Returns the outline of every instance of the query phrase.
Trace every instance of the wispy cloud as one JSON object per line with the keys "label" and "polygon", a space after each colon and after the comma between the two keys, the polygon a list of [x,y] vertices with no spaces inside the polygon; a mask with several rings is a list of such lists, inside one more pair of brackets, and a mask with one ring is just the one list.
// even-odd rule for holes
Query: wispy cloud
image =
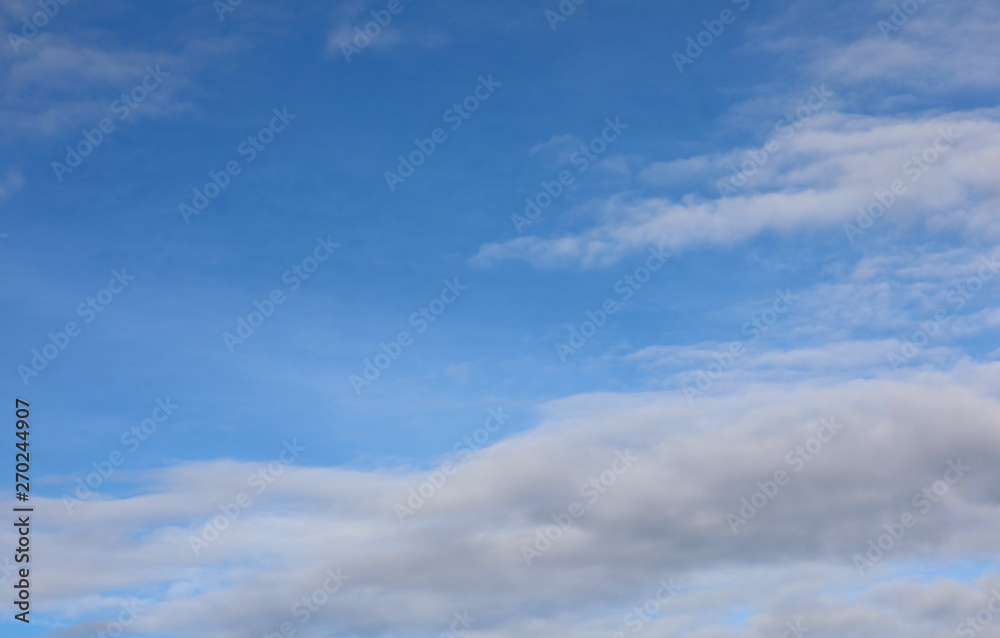
{"label": "wispy cloud", "polygon": [[[555,238],[532,236],[481,246],[474,262],[486,264],[520,258],[540,267],[565,263],[589,266],[609,264],[651,243],[677,249],[706,244],[729,245],[767,232],[826,231],[854,239],[843,226],[852,223],[884,192],[895,201],[878,224],[913,223],[956,211],[966,211],[964,231],[971,236],[997,237],[1000,230],[993,213],[1000,190],[986,167],[999,161],[1000,125],[993,110],[916,118],[890,118],[841,114],[818,115],[786,142],[785,148],[754,167],[741,191],[717,191],[715,182],[729,179],[727,172],[717,171],[711,178],[716,197],[690,194],[678,200],[625,193],[604,199],[591,229]],[[676,180],[683,174],[709,177],[709,168],[723,163],[722,157],[702,156],[646,168],[645,179]],[[903,192],[897,196],[889,192],[896,181]]]}

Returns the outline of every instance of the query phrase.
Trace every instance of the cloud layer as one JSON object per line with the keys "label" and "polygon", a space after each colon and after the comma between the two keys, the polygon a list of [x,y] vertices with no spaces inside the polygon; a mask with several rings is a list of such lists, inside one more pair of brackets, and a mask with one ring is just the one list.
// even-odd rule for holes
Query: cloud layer
{"label": "cloud layer", "polygon": [[[704,397],[693,407],[677,392],[573,397],[546,406],[542,426],[477,452],[449,458],[448,471],[354,471],[284,465],[259,495],[249,477],[266,465],[223,461],[185,465],[137,476],[140,496],[78,503],[70,515],[58,499],[38,504],[48,529],[37,538],[43,609],[72,623],[78,610],[114,607],[132,596],[142,601],[134,631],[154,634],[221,637],[258,635],[287,620],[307,635],[435,634],[445,632],[455,611],[477,618],[469,636],[542,636],[572,622],[577,636],[602,636],[619,630],[629,609],[653,596],[660,580],[672,578],[684,590],[669,602],[672,611],[649,623],[648,635],[765,636],[794,616],[803,617],[815,636],[876,635],[880,628],[895,627],[907,636],[941,635],[965,610],[976,607],[990,579],[975,584],[947,577],[919,583],[902,575],[912,564],[988,561],[1000,548],[995,532],[1000,523],[998,401],[996,384],[968,383],[969,379],[995,379],[999,364],[966,365],[952,371],[824,385],[760,384],[745,392]],[[909,510],[917,521],[881,558],[859,572],[852,559]],[[294,603],[323,585],[325,570],[340,568],[349,581],[303,624],[292,612]],[[191,541],[243,491],[254,501],[196,556]],[[401,524],[397,504],[407,504],[411,487],[428,497]],[[912,608],[914,596],[939,600],[939,618]],[[969,468],[941,496],[933,491],[955,466]],[[745,609],[749,629],[729,626],[724,619]],[[788,475],[780,488],[770,485],[779,470]],[[790,591],[798,591],[803,606],[789,604]],[[750,516],[741,498],[760,506]],[[927,488],[933,503],[918,497]]]}

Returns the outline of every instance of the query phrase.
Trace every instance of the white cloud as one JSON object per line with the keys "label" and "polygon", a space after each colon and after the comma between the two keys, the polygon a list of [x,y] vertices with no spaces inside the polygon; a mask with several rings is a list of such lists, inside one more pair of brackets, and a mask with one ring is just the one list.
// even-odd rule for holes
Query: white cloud
{"label": "white cloud", "polygon": [[411,24],[402,25],[406,22],[407,4],[403,3],[398,13],[392,13],[387,10],[387,3],[367,0],[358,0],[342,4],[336,12],[338,25],[328,32],[326,42],[328,55],[343,57],[349,61],[364,50],[369,48],[382,51],[387,51],[402,45],[411,45],[426,48],[436,48],[445,45],[448,40],[447,36],[439,30]]}
{"label": "white cloud", "polygon": [[[845,6],[843,11],[871,13],[870,25],[845,42],[836,32],[788,36],[805,15],[816,15],[813,3],[793,5],[785,21],[779,18],[750,27],[747,52],[782,56],[791,74],[829,83],[837,97],[787,139],[779,135],[780,148],[728,197],[717,196],[717,183],[739,170],[751,149],[736,148],[723,152],[652,162],[640,171],[637,188],[689,189],[682,197],[651,196],[643,190],[621,192],[605,198],[590,230],[556,237],[531,236],[482,246],[471,262],[488,266],[506,260],[524,260],[538,267],[564,265],[603,266],[650,244],[676,249],[701,245],[731,245],[765,233],[841,232],[842,225],[857,218],[857,207],[871,205],[874,191],[884,191],[894,179],[903,179],[908,191],[878,223],[902,229],[917,224],[934,233],[958,233],[968,240],[994,241],[1000,236],[998,184],[990,170],[1000,162],[998,113],[995,109],[914,113],[912,107],[926,97],[949,93],[961,99],[970,90],[995,89],[1000,81],[1000,10],[996,4],[971,1],[910,3],[920,8],[899,27],[883,36],[877,21],[889,22],[901,3],[885,1],[874,7],[861,3]],[[902,174],[905,162],[935,142],[938,127],[954,127],[963,137],[915,184]],[[761,106],[798,100],[793,90],[764,86],[762,94],[734,107],[718,123],[745,129],[748,117],[767,118]],[[906,107],[909,111],[886,115],[864,115],[852,110],[874,103],[883,114]]]}
{"label": "white cloud", "polygon": [[139,118],[169,116],[195,108],[183,97],[186,92],[195,90],[191,77],[209,62],[230,54],[243,46],[234,38],[191,39],[184,42],[181,51],[177,53],[133,47],[118,47],[104,39],[97,40],[89,33],[65,33],[54,29],[41,31],[16,53],[7,45],[0,52],[0,126],[8,135],[35,138],[39,135],[60,135],[83,126],[94,127],[100,119],[109,115],[113,103],[135,87],[152,68],[169,75],[134,111]]}
{"label": "white cloud", "polygon": [[902,12],[907,21],[895,30],[892,16],[902,2],[884,2],[872,22],[871,35],[844,46],[827,49],[809,42],[808,49],[821,54],[816,56],[813,69],[824,78],[834,75],[846,82],[874,82],[900,84],[910,89],[933,93],[964,88],[996,88],[1000,82],[1000,8],[995,3],[961,0],[953,2],[920,2],[918,11],[911,16]]}
{"label": "white cloud", "polygon": [[557,162],[562,164],[569,163],[571,155],[584,143],[581,139],[571,134],[555,135],[544,142],[538,143],[529,150],[529,156],[540,154],[553,157]]}
{"label": "white cloud", "polygon": [[[703,636],[765,635],[791,614],[812,616],[817,636],[843,635],[845,617],[872,629],[885,623],[902,627],[908,637],[948,631],[959,617],[925,618],[906,607],[906,601],[947,587],[951,607],[973,606],[975,587],[957,582],[932,583],[894,599],[884,592],[911,585],[893,573],[928,555],[938,560],[981,559],[997,554],[1000,505],[995,492],[1000,464],[998,364],[964,364],[948,373],[912,372],[898,378],[827,384],[759,384],[687,405],[678,394],[580,395],[547,405],[542,427],[499,443],[458,464],[458,471],[407,523],[399,525],[393,505],[425,478],[418,473],[290,467],[198,558],[191,551],[188,538],[247,486],[246,477],[261,464],[218,461],[189,464],[141,475],[153,483],[134,497],[83,503],[70,517],[57,499],[36,504],[47,526],[36,531],[38,592],[38,609],[68,622],[119,602],[110,592],[133,592],[147,606],[134,631],[220,638],[260,634],[291,616],[293,602],[317,588],[325,568],[340,566],[352,580],[318,612],[304,636],[331,631],[364,636],[446,631],[451,613],[468,609],[478,620],[471,636],[541,635],[559,625],[573,636],[608,635],[661,578],[672,576],[686,587],[677,613],[662,617],[651,636],[700,628]],[[850,561],[885,524],[912,507],[911,496],[938,479],[958,457],[975,466],[874,569],[859,577]],[[778,469],[790,471],[786,455],[814,435],[820,419],[832,416],[845,427],[736,535],[725,518]],[[639,458],[531,568],[520,550],[573,501],[583,501],[579,487],[608,468],[620,449]],[[750,635],[719,622],[724,613],[748,605],[753,609]],[[790,603],[790,591],[805,592],[800,608]],[[849,590],[866,591],[854,601]]]}
{"label": "white cloud", "polygon": [[[554,238],[531,236],[482,246],[472,261],[483,266],[509,259],[522,259],[541,267],[574,262],[585,266],[606,265],[650,244],[676,250],[704,244],[731,245],[767,231],[783,232],[825,231],[845,236],[844,224],[856,222],[860,208],[875,204],[875,192],[885,193],[897,179],[905,190],[876,224],[891,225],[925,222],[945,212],[964,209],[964,230],[971,237],[997,239],[1000,229],[995,212],[1000,198],[1000,186],[990,168],[1000,163],[1000,123],[994,110],[936,116],[900,118],[837,114],[818,114],[752,172],[748,182],[717,198],[691,194],[676,200],[664,197],[641,197],[626,193],[605,199],[593,227],[580,233]],[[703,167],[718,163],[717,158],[700,157],[654,169],[676,175],[678,168]],[[925,153],[934,163],[917,163],[912,159]],[[719,173],[714,180],[729,180],[729,173]]]}

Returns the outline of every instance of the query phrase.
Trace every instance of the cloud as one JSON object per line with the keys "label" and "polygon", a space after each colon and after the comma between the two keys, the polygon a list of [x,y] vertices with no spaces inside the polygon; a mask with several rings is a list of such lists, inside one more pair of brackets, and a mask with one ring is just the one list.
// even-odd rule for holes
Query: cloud
{"label": "cloud", "polygon": [[932,93],[972,88],[996,88],[1000,82],[1000,8],[995,3],[960,1],[944,3],[922,2],[914,3],[920,8],[911,15],[900,7],[901,3],[882,3],[880,11],[872,21],[871,35],[844,46],[835,46],[830,50],[813,42],[806,49],[822,54],[814,58],[813,69],[821,77],[838,76],[842,82],[854,83],[887,82],[914,90]]}
{"label": "cloud", "polygon": [[[987,575],[1000,547],[996,532],[1000,518],[1000,362],[972,362],[953,341],[1000,325],[1000,312],[980,299],[959,314],[923,355],[936,366],[889,371],[885,353],[899,349],[923,318],[950,304],[948,294],[981,270],[979,255],[1000,233],[997,217],[1000,126],[995,109],[865,116],[842,106],[811,117],[749,171],[740,166],[758,146],[649,163],[629,190],[581,208],[597,211],[590,228],[553,237],[533,236],[483,246],[473,261],[486,265],[517,258],[538,265],[604,266],[652,243],[671,250],[740,243],[765,233],[832,233],[849,242],[844,229],[898,180],[907,188],[872,225],[955,234],[970,246],[935,252],[926,248],[863,255],[848,275],[804,290],[772,346],[747,352],[729,379],[691,405],[675,387],[715,355],[721,342],[648,346],[624,357],[665,390],[643,393],[593,393],[546,403],[539,426],[468,455],[443,451],[441,469],[312,467],[219,459],[112,477],[129,497],[98,495],[67,511],[61,499],[34,497],[41,524],[34,529],[35,609],[56,627],[49,636],[85,636],[99,631],[135,598],[140,609],[132,633],[222,638],[266,635],[287,621],[301,636],[443,635],[459,613],[472,618],[468,638],[627,635],[665,578],[679,584],[679,593],[640,626],[647,636],[774,638],[801,621],[813,638],[896,635],[917,638],[945,635],[985,605],[1000,579]],[[2,61],[5,81],[0,97],[4,119],[25,130],[58,131],[95,116],[149,64],[184,66],[183,55],[98,47],[45,33],[30,54]],[[995,29],[990,7],[980,10],[935,45],[933,28],[944,28],[930,5],[887,45],[866,37],[823,59],[822,71],[850,82],[876,83],[882,78],[932,91],[937,78],[963,88],[989,86],[996,69],[988,57]],[[904,514],[918,512],[917,522],[862,574],[854,562]],[[339,13],[327,45],[337,51],[374,6],[355,2]],[[384,49],[441,42],[433,35],[392,23],[371,46]],[[296,610],[338,568],[350,578],[302,621]],[[944,146],[914,180],[905,167],[945,137]],[[219,537],[195,555],[190,541],[220,519]],[[748,301],[733,308],[733,340],[756,305]],[[430,496],[401,524],[398,509],[426,489]],[[921,512],[917,497],[940,483],[948,489]],[[714,186],[736,168],[747,180],[721,193]],[[463,383],[472,368],[463,363],[446,368],[444,375]],[[558,135],[530,152],[558,150],[573,139]],[[620,175],[631,176],[633,156],[608,160]],[[824,418],[843,426],[830,441],[819,438]],[[558,529],[575,503],[586,503],[567,529]],[[0,197],[20,184],[17,172],[0,183]],[[744,519],[743,509],[760,492],[766,502]],[[780,470],[792,479],[771,494],[768,487]],[[0,528],[0,541],[9,547],[17,540],[11,527]],[[965,464],[969,468],[954,485],[939,482]],[[271,478],[258,493],[251,477],[263,472]],[[978,68],[958,68],[961,61],[979,61]],[[234,506],[244,492],[253,502]]]}
{"label": "cloud", "polygon": [[[871,20],[844,34],[841,30],[788,36],[806,14],[813,15],[814,5],[800,2],[788,16],[752,26],[745,49],[757,55],[781,55],[790,74],[829,83],[837,97],[807,120],[777,129],[756,148],[733,148],[726,151],[652,162],[641,170],[634,188],[608,196],[590,206],[599,210],[588,230],[555,237],[532,236],[482,245],[470,262],[484,267],[508,260],[522,260],[540,268],[572,265],[605,266],[651,244],[673,249],[709,245],[732,245],[768,232],[791,234],[836,232],[859,217],[858,208],[872,206],[875,191],[884,192],[895,179],[902,179],[906,192],[878,224],[902,228],[921,226],[931,233],[949,232],[971,240],[995,241],[1000,235],[996,212],[1000,199],[986,167],[997,164],[998,116],[996,109],[913,111],[923,98],[948,93],[960,100],[970,92],[995,89],[1000,77],[1000,9],[995,4],[963,1],[948,3],[910,3],[901,15],[900,3],[882,2],[876,6],[852,5],[844,11],[871,12]],[[793,101],[795,91],[776,83],[762,88],[764,95],[736,105],[718,121],[728,127],[747,128],[749,119],[767,118],[760,106]],[[951,126],[963,137],[913,183],[906,162],[936,142],[938,128]],[[865,115],[865,104],[882,113],[911,109],[893,114]],[[763,145],[774,139],[778,150],[763,152]],[[719,188],[735,176],[740,185]],[[683,194],[667,196],[655,189]]]}
{"label": "cloud", "polygon": [[215,61],[241,48],[239,41],[233,38],[190,39],[182,43],[177,53],[116,44],[87,32],[68,33],[55,29],[53,25],[22,45],[16,53],[8,45],[0,50],[0,126],[11,136],[63,135],[67,131],[83,126],[94,127],[101,118],[111,115],[112,104],[140,83],[151,67],[170,76],[135,109],[136,117],[167,117],[195,108],[185,97],[186,93],[196,91],[193,77],[210,61]]}
{"label": "cloud", "polygon": [[[327,50],[330,55],[339,55],[343,46],[358,47],[355,41],[356,34],[352,25],[344,24],[329,32],[327,39]],[[389,50],[400,44],[404,40],[398,30],[387,27],[382,29],[377,37],[369,39],[369,43],[364,46],[379,50]]]}
{"label": "cloud", "polygon": [[[972,248],[933,250],[921,247],[864,257],[840,278],[780,292],[791,298],[789,311],[767,325],[760,323],[763,310],[773,307],[771,298],[754,298],[714,310],[719,326],[707,334],[712,338],[698,343],[650,343],[621,357],[636,366],[652,388],[675,388],[696,384],[701,373],[723,360],[725,372],[712,386],[712,393],[763,382],[812,381],[826,383],[862,378],[892,378],[900,367],[946,369],[968,357],[962,340],[995,329],[1000,323],[997,301],[1000,290],[1000,250],[980,252]],[[729,354],[733,343],[742,344],[736,357]],[[904,353],[905,362],[896,359]]]}
{"label": "cloud", "polygon": [[[664,632],[713,627],[707,635],[745,635],[717,620],[745,604],[755,609],[748,623],[764,636],[791,613],[812,615],[823,637],[867,617],[869,630],[888,622],[946,631],[954,617],[918,618],[901,606],[915,594],[888,600],[885,593],[911,584],[893,574],[916,561],[984,560],[1000,550],[995,531],[1000,521],[1000,453],[998,364],[964,364],[949,372],[915,372],[899,378],[826,384],[766,383],[689,405],[676,393],[582,395],[547,404],[541,427],[456,461],[458,470],[402,525],[394,506],[427,479],[423,473],[287,466],[260,496],[248,487],[247,477],[267,464],[212,461],[139,474],[137,497],[84,502],[70,516],[57,498],[37,503],[47,527],[36,531],[39,580],[51,584],[39,592],[38,609],[64,623],[91,621],[95,610],[110,613],[128,591],[146,607],[133,631],[222,638],[260,634],[291,617],[292,604],[318,587],[327,568],[341,567],[351,580],[310,621],[309,631],[360,635],[442,633],[455,612],[466,610],[479,620],[471,636],[540,635],[560,625],[575,636],[608,635],[629,608],[649,597],[660,579],[671,576],[686,586],[681,610],[660,620]],[[913,496],[940,479],[957,458],[973,467],[872,570],[859,576],[851,561],[886,524],[913,508]],[[622,451],[636,459],[529,568],[522,551],[573,502],[590,500],[580,486],[606,476]],[[241,492],[251,492],[254,502],[197,558],[188,541]],[[779,469],[794,477],[735,535],[726,518]],[[816,435],[822,419],[832,417],[844,428],[796,473],[786,457]],[[970,605],[976,589],[967,583],[946,581],[952,606]],[[778,590],[801,590],[805,599],[798,609]],[[942,583],[915,588],[929,597]],[[875,588],[856,599],[847,592]]]}
{"label": "cloud", "polygon": [[[593,227],[582,232],[555,238],[532,236],[482,246],[472,262],[485,266],[509,259],[521,259],[540,267],[567,264],[603,267],[651,244],[675,250],[702,245],[731,245],[769,231],[784,233],[821,231],[845,234],[845,223],[857,224],[861,210],[875,205],[878,194],[892,203],[877,224],[892,225],[926,222],[949,211],[962,209],[963,232],[969,237],[992,239],[1000,237],[995,211],[1000,199],[1000,187],[988,168],[1000,161],[1000,127],[995,110],[909,118],[878,117],[838,113],[816,115],[798,131],[790,130],[780,150],[744,168],[745,183],[726,174],[715,175],[718,197],[690,194],[677,199],[621,193],[603,200]],[[655,167],[645,177],[669,175],[717,164],[718,158],[698,157]],[[898,197],[889,192],[894,181],[903,189]]]}
{"label": "cloud", "polygon": [[544,142],[538,143],[529,150],[529,156],[541,154],[544,156],[554,158],[558,163],[563,164],[568,163],[573,152],[584,143],[581,139],[571,134],[566,134],[562,135],[556,135]]}
{"label": "cloud", "polygon": [[401,4],[399,11],[394,13],[387,10],[387,3],[360,0],[343,4],[338,8],[336,20],[340,23],[328,32],[326,42],[327,54],[331,56],[343,56],[349,61],[364,50],[370,48],[381,51],[388,51],[402,45],[407,45],[425,48],[438,48],[448,43],[448,37],[438,29],[408,24],[403,29],[399,26],[406,15],[406,4]]}
{"label": "cloud", "polygon": [[696,157],[680,159],[666,162],[655,162],[640,171],[639,179],[654,185],[661,186],[671,185],[679,183],[688,183],[703,176],[717,174],[722,167],[722,163],[705,156],[696,156]]}

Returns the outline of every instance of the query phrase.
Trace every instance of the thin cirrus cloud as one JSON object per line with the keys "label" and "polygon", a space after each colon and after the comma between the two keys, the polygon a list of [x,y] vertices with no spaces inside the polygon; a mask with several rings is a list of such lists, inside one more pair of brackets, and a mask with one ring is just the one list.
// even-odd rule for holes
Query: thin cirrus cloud
{"label": "thin cirrus cloud", "polygon": [[332,57],[338,57],[349,62],[368,48],[386,53],[401,46],[415,46],[423,48],[439,48],[448,42],[447,34],[439,29],[411,23],[413,10],[409,8],[409,3],[401,0],[394,6],[396,11],[389,11],[387,3],[356,1],[344,3],[337,9],[335,19],[339,25],[328,31],[326,39],[327,54]]}
{"label": "thin cirrus cloud", "polygon": [[1000,74],[1000,10],[995,3],[967,1],[944,3],[920,3],[920,9],[911,17],[905,12],[906,22],[896,29],[892,18],[902,3],[882,2],[873,18],[869,35],[847,45],[832,50],[800,43],[804,50],[819,53],[811,63],[811,71],[824,76],[833,76],[845,81],[860,82],[893,82],[914,89],[934,93],[968,89],[996,88]]}
{"label": "thin cirrus cloud", "polygon": [[[787,291],[795,298],[789,312],[760,334],[750,320],[770,305],[766,299],[751,300],[725,309],[725,316],[735,317],[728,332],[718,331],[713,335],[722,340],[696,343],[649,344],[622,357],[639,368],[654,387],[678,387],[695,384],[705,369],[722,359],[727,373],[712,387],[718,390],[749,384],[812,379],[822,381],[890,377],[904,367],[947,369],[970,357],[963,341],[979,337],[989,339],[989,331],[997,327],[1000,314],[995,306],[997,277],[1000,272],[1000,251],[970,249],[904,250],[861,258],[851,272],[805,288]],[[736,358],[726,354],[735,341],[745,347]]]}
{"label": "thin cirrus cloud", "polygon": [[[196,91],[194,77],[210,64],[241,50],[244,45],[237,37],[206,38],[189,36],[175,51],[133,44],[117,45],[90,32],[63,29],[72,20],[58,21],[61,15],[55,15],[50,27],[40,30],[36,36],[20,44],[17,51],[7,44],[0,51],[0,74],[5,78],[0,87],[0,126],[11,136],[60,135],[80,126],[93,127],[100,118],[111,115],[112,104],[134,88],[152,69],[167,78],[146,94],[139,106],[129,111],[137,118],[165,118],[194,110],[190,94]],[[31,7],[16,6],[7,8],[7,28],[18,30],[11,16],[31,15]]]}

